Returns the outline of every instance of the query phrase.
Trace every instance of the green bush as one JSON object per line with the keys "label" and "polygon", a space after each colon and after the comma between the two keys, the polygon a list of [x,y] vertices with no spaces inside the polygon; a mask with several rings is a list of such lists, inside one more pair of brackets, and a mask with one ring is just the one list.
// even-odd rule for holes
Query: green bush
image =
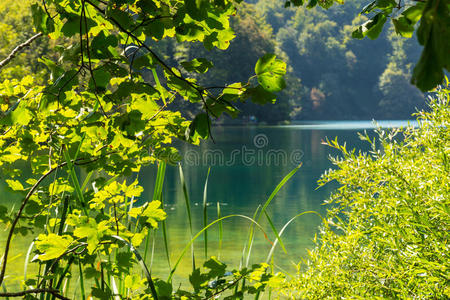
{"label": "green bush", "polygon": [[389,131],[377,130],[378,138],[372,139],[367,135],[360,136],[371,144],[371,151],[365,153],[347,150],[345,145],[339,145],[337,141],[327,141],[328,145],[341,151],[341,157],[331,159],[337,168],[324,174],[319,184],[337,181],[340,186],[327,202],[332,205],[320,233],[316,248],[310,252],[310,259],[301,266],[297,277],[286,284],[280,292],[295,298],[318,299],[330,298],[343,299],[374,299],[378,298],[407,299],[446,299],[450,298],[449,277],[450,259],[449,255],[450,153],[450,89],[440,89],[430,101],[430,112],[417,113],[419,128],[394,129]]}

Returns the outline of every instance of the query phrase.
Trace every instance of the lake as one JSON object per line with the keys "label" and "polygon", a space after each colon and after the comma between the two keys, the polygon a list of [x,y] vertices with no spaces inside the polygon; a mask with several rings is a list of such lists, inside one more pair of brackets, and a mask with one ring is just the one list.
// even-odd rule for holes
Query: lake
{"label": "lake", "polygon": [[[324,216],[327,208],[322,204],[336,186],[332,184],[317,189],[317,181],[324,171],[332,167],[328,157],[338,155],[336,151],[322,144],[324,138],[334,139],[337,135],[339,142],[347,142],[347,147],[367,150],[367,144],[363,144],[356,134],[367,129],[372,136],[374,125],[369,121],[334,121],[332,122],[310,122],[284,126],[247,126],[213,127],[213,140],[204,141],[198,146],[183,144],[177,145],[184,158],[181,162],[183,169],[192,208],[194,232],[198,232],[202,228],[203,216],[203,200],[204,186],[209,167],[211,168],[207,191],[208,213],[208,223],[217,219],[217,202],[219,204],[222,216],[237,214],[252,216],[259,205],[263,204],[281,180],[301,162],[302,166],[298,171],[284,186],[268,207],[268,211],[273,223],[278,230],[295,215],[307,211],[315,211]],[[168,165],[163,192],[163,197],[167,214],[167,228],[172,265],[190,239],[190,234],[183,192],[177,167]],[[318,231],[320,218],[312,213],[298,218],[289,225],[282,237],[287,253],[278,247],[274,257],[275,267],[288,273],[295,273],[295,267],[306,255],[306,249],[313,246],[312,240]],[[231,267],[239,267],[243,248],[248,238],[250,222],[242,218],[231,218],[223,221],[223,242],[220,248],[218,226],[213,226],[208,232],[208,256],[217,256]],[[158,230],[155,241],[152,271],[154,276],[166,278],[169,271],[161,231]],[[13,243],[13,255],[20,255],[7,266],[10,276],[23,274],[23,262],[29,243],[22,238],[17,238]],[[145,187],[140,202],[152,199],[156,170],[154,166],[144,167],[139,175],[140,183]],[[261,232],[257,232],[250,263],[264,262],[272,245]],[[176,280],[184,281],[179,274],[191,273],[192,263],[189,250],[177,271]],[[203,235],[194,243],[197,266],[204,260],[203,243]],[[390,127],[406,126],[408,121],[383,121],[378,123],[385,128]],[[274,237],[265,218],[261,224],[273,243]],[[1,197],[0,201],[6,201],[6,195],[0,185]],[[2,233],[1,238],[3,248],[6,233]]]}
{"label": "lake", "polygon": [[[195,233],[202,229],[203,215],[203,200],[204,186],[209,166],[211,169],[207,189],[208,221],[212,223],[217,217],[217,203],[219,203],[222,215],[240,214],[252,216],[259,205],[263,204],[281,180],[301,162],[302,166],[294,176],[288,181],[268,207],[268,211],[275,226],[279,231],[293,216],[306,211],[315,211],[324,216],[327,208],[322,204],[336,186],[332,184],[317,189],[317,181],[324,171],[332,167],[328,155],[338,155],[337,151],[322,144],[323,139],[338,137],[339,142],[346,142],[349,148],[368,150],[368,145],[359,140],[357,133],[366,130],[373,136],[374,124],[370,121],[334,121],[332,122],[308,122],[295,125],[281,126],[253,126],[213,127],[212,132],[214,141],[210,140],[203,142],[199,147],[186,144],[177,145],[183,157],[182,165],[192,207]],[[190,235],[184,197],[177,167],[167,167],[163,196],[168,215],[167,226],[172,263],[177,257],[180,251],[190,241]],[[282,236],[287,254],[278,246],[274,262],[277,267],[289,273],[295,273],[295,267],[307,253],[306,249],[313,246],[312,240],[318,231],[320,219],[316,214],[302,215],[291,223]],[[217,225],[208,231],[208,255],[220,256],[221,260],[231,266],[238,267],[242,256],[242,250],[247,241],[250,223],[246,220],[236,218],[223,221],[223,249],[219,250],[219,235]],[[256,237],[250,263],[264,262],[272,246],[259,231]],[[153,267],[155,275],[166,275],[167,267],[161,235],[156,245]],[[156,168],[145,168],[140,176],[145,185],[144,199],[151,199]],[[382,121],[377,123],[384,128],[406,126],[409,121]],[[203,235],[195,243],[196,258],[201,261],[204,255],[203,248]],[[189,250],[180,268],[188,273],[191,267]],[[273,242],[274,236],[264,217],[262,224]]]}

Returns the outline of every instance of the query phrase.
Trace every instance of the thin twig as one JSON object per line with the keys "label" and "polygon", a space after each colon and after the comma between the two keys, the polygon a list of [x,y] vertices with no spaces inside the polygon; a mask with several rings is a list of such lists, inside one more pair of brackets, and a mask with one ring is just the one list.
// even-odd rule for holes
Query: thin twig
{"label": "thin twig", "polygon": [[241,276],[238,278],[233,282],[224,288],[215,293],[209,297],[205,299],[214,299],[219,295],[228,289],[232,288],[235,285],[245,276]]}
{"label": "thin twig", "polygon": [[60,294],[58,290],[48,289],[43,288],[39,288],[37,289],[33,289],[17,292],[10,292],[0,293],[0,297],[22,297],[29,294],[45,293],[49,293],[53,295],[55,297],[59,299],[66,300],[70,300],[70,299],[65,297]]}
{"label": "thin twig", "polygon": [[0,69],[7,65],[13,59],[14,59],[17,54],[25,48],[29,46],[35,40],[43,35],[42,32],[40,32],[36,34],[23,43],[19,45],[15,48],[13,50],[8,56],[7,58],[0,62]]}

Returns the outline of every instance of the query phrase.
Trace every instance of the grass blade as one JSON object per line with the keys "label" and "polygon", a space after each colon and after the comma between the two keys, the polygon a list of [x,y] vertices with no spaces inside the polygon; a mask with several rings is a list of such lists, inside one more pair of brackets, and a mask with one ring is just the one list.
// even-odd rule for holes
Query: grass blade
{"label": "grass blade", "polygon": [[279,183],[271,194],[268,199],[263,206],[261,212],[260,211],[260,216],[266,209],[273,199],[277,194],[279,191],[286,183],[299,169],[302,165],[302,163],[299,164],[299,165],[283,178],[281,182]]}
{"label": "grass blade", "polygon": [[[170,258],[168,242],[167,233],[167,228],[165,220],[163,220],[162,223],[163,239],[165,248],[166,258],[168,263],[169,269],[171,269],[171,265]],[[161,202],[163,206],[163,201],[161,196]]]}
{"label": "grass blade", "polygon": [[160,91],[161,98],[163,101],[164,105],[166,105],[166,101],[163,88],[160,82],[155,68],[153,68],[152,71],[153,76],[158,90]]}
{"label": "grass blade", "polygon": [[[164,207],[164,203],[162,197],[162,193],[165,175],[166,167],[166,163],[163,161],[159,161],[158,166],[157,174],[155,182],[155,186],[152,200],[161,200],[161,207],[165,208]],[[170,261],[169,250],[167,240],[167,232],[165,219],[162,223],[162,227],[165,247],[166,256],[170,270],[171,266]],[[149,231],[146,238],[144,256],[144,261],[146,261],[151,231]]]}
{"label": "grass blade", "polygon": [[276,237],[276,240],[278,240],[280,244],[280,245],[285,253],[287,254],[287,251],[282,241],[280,236],[273,223],[270,217],[267,213],[267,211],[264,211],[264,213],[268,221],[270,226]]}
{"label": "grass blade", "polygon": [[[7,293],[7,290],[6,285],[3,281],[2,286],[2,288],[4,293]],[[6,300],[9,300],[9,297],[5,297]]]}
{"label": "grass blade", "polygon": [[90,171],[92,172],[89,172],[84,181],[81,188],[82,191],[85,190],[86,187],[89,182],[89,180],[90,180],[92,176],[94,171]]}
{"label": "grass blade", "polygon": [[158,297],[155,286],[153,281],[149,270],[146,265],[144,260],[138,251],[134,247],[131,243],[128,242],[124,239],[118,236],[114,235],[110,237],[112,237],[117,240],[122,242],[126,245],[128,246],[129,250],[133,252],[137,260],[145,275],[153,297],[156,300],[158,299]]}
{"label": "grass blade", "polygon": [[[205,181],[203,197],[203,229],[207,224],[207,190],[208,182],[210,171],[212,169],[208,168],[208,171],[207,176]],[[204,233],[204,243],[205,259],[209,258],[208,257],[208,241],[207,230],[205,230]]]}
{"label": "grass blade", "polygon": [[[187,212],[189,225],[190,230],[190,234],[191,240],[193,237],[193,232],[192,219],[191,212],[190,201],[184,176],[181,164],[179,164],[179,170],[180,180],[182,187]],[[195,260],[194,249],[194,245],[192,242],[191,247],[191,255],[193,268],[193,272],[195,269]]]}
{"label": "grass blade", "polygon": [[[249,238],[243,250],[242,257],[240,265],[240,268],[242,268],[244,262],[245,254],[246,249],[248,248],[248,254],[246,260],[245,266],[248,266],[249,258],[251,251],[253,243],[253,230],[254,232],[253,226],[253,222],[250,226],[249,234]],[[256,217],[258,214],[259,210],[261,207],[259,204],[253,215],[253,219],[256,219]]]}
{"label": "grass blade", "polygon": [[27,252],[25,257],[24,270],[24,282],[26,282],[27,278],[27,272],[29,261],[30,256],[34,245],[34,240],[33,240],[30,245]]}
{"label": "grass blade", "polygon": [[[219,223],[219,243],[218,256],[218,260],[220,260],[220,256],[222,247],[223,237],[223,225],[221,220]],[[217,202],[217,219],[220,219],[221,217],[221,213],[220,202]]]}
{"label": "grass blade", "polygon": [[75,192],[82,208],[86,216],[88,216],[89,215],[86,207],[84,198],[83,193],[80,186],[72,161],[67,149],[63,151],[64,155],[67,165],[69,169],[69,173],[75,190]]}
{"label": "grass blade", "polygon": [[212,222],[205,227],[197,233],[185,247],[176,261],[176,262],[168,278],[168,282],[171,282],[171,280],[179,264],[187,251],[191,246],[194,241],[206,230],[210,227],[222,221],[222,220],[230,218],[235,217],[246,219],[248,220],[257,227],[261,230],[265,237],[267,237],[267,235],[264,230],[262,226],[259,224],[253,219],[247,216],[243,215],[235,214],[236,215],[231,215],[225,216]]}
{"label": "grass blade", "polygon": [[[279,191],[286,183],[299,169],[302,165],[302,163],[301,163],[284,177],[281,181],[276,187],[271,194],[264,204],[256,220],[259,223],[263,212],[264,214],[268,206],[277,194]],[[251,245],[249,246],[247,257],[246,266],[248,266],[249,260],[251,253]],[[249,241],[253,240],[254,229],[251,226],[250,232],[250,236]]]}
{"label": "grass blade", "polygon": [[[321,215],[317,212],[313,211],[307,211],[299,214],[298,214],[290,219],[283,227],[280,231],[279,234],[280,237],[288,226],[289,226],[291,222],[295,220],[296,218],[306,214],[315,214],[319,216],[322,220],[324,223],[324,220]],[[278,241],[280,241],[280,246],[281,244],[281,239],[277,239],[272,246],[272,247],[267,257],[266,262],[266,263],[270,263],[269,262],[272,257]]]}
{"label": "grass blade", "polygon": [[80,288],[82,300],[84,300],[86,299],[85,295],[84,280],[83,272],[81,262],[82,261],[78,260],[79,272]]}

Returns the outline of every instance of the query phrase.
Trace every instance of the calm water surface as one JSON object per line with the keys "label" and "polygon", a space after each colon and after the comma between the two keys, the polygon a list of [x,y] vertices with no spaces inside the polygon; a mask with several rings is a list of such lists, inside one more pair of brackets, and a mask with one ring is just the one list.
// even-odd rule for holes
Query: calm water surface
{"label": "calm water surface", "polygon": [[[332,167],[328,155],[337,155],[337,152],[321,143],[326,137],[333,139],[337,136],[340,142],[347,141],[347,148],[367,149],[367,145],[358,140],[357,133],[366,130],[373,135],[373,124],[369,121],[345,122],[311,122],[285,126],[267,126],[217,127],[213,128],[214,142],[210,140],[198,146],[183,144],[177,145],[184,157],[182,164],[192,207],[195,233],[202,229],[202,206],[205,181],[209,166],[211,169],[207,191],[208,213],[208,221],[212,223],[217,217],[217,203],[219,203],[222,216],[236,214],[252,216],[258,206],[263,204],[280,181],[301,162],[302,166],[280,191],[267,209],[278,231],[295,215],[307,211],[315,211],[324,216],[327,208],[322,204],[336,185],[331,184],[317,189],[317,181],[324,171]],[[190,239],[190,235],[183,193],[177,167],[168,166],[163,193],[166,210],[168,214],[167,225],[172,265]],[[282,237],[287,251],[287,255],[279,248],[275,255],[275,265],[286,272],[295,273],[295,267],[306,254],[306,249],[313,246],[312,240],[321,221],[318,216],[311,214],[297,218],[287,229]],[[238,218],[223,220],[223,246],[219,249],[219,235],[217,225],[208,231],[208,256],[217,256],[231,267],[239,267],[243,248],[248,237],[249,221]],[[154,276],[166,277],[169,269],[165,256],[161,231],[155,237],[154,256],[152,268]],[[154,165],[143,169],[139,175],[144,191],[140,201],[146,201],[152,199],[156,170]],[[265,261],[271,247],[270,242],[259,232],[256,236],[250,263]],[[13,243],[14,254],[19,255],[9,266],[10,274],[22,274],[25,251],[28,246],[22,238]],[[201,264],[204,258],[203,245],[203,235],[195,243],[197,265]],[[188,274],[191,269],[190,250],[178,269],[178,274]],[[384,121],[379,123],[382,127],[397,127],[407,125],[407,121]],[[274,238],[265,219],[262,224],[272,242]],[[3,248],[6,232],[0,236]],[[179,275],[174,278],[182,279]]]}
{"label": "calm water surface", "polygon": [[[337,122],[311,122],[287,126],[267,126],[217,127],[213,128],[214,142],[210,140],[198,146],[183,144],[179,148],[184,157],[182,164],[193,210],[195,233],[202,228],[202,206],[205,181],[209,166],[211,169],[207,193],[209,223],[217,218],[217,203],[221,204],[221,215],[240,214],[252,216],[258,206],[263,204],[280,181],[301,162],[302,166],[280,191],[268,208],[272,220],[278,230],[295,215],[307,211],[315,211],[324,216],[327,208],[322,204],[336,185],[332,184],[318,188],[317,181],[325,170],[332,168],[328,157],[339,153],[321,143],[326,137],[347,143],[348,148],[367,150],[368,146],[359,140],[357,133],[365,130],[373,136],[374,124],[370,121],[339,121]],[[169,245],[174,261],[178,256],[179,252],[189,240],[190,236],[184,199],[177,167],[168,167],[165,181],[164,198],[168,215],[167,225],[170,238]],[[314,246],[312,241],[320,223],[320,217],[311,214],[299,217],[287,228],[282,237],[287,251],[287,255],[279,247],[275,255],[275,264],[281,269],[288,272],[295,272],[295,267],[307,253],[306,248]],[[216,226],[208,232],[208,255],[220,255],[220,259],[231,266],[239,266],[243,248],[248,238],[249,222],[243,219],[234,218],[224,221],[223,249],[219,251],[219,235]],[[254,245],[251,262],[264,262],[272,245],[259,232]],[[158,274],[166,274],[167,263],[164,258],[162,243],[158,242],[153,271]],[[145,198],[151,199],[156,169],[147,167],[142,174],[144,182],[148,182]],[[406,126],[409,121],[384,121],[377,123],[385,128]],[[203,258],[203,237],[200,237],[195,245],[197,257]],[[187,271],[192,267],[190,259],[187,255],[181,268]],[[274,237],[265,219],[262,224],[272,241]]]}

